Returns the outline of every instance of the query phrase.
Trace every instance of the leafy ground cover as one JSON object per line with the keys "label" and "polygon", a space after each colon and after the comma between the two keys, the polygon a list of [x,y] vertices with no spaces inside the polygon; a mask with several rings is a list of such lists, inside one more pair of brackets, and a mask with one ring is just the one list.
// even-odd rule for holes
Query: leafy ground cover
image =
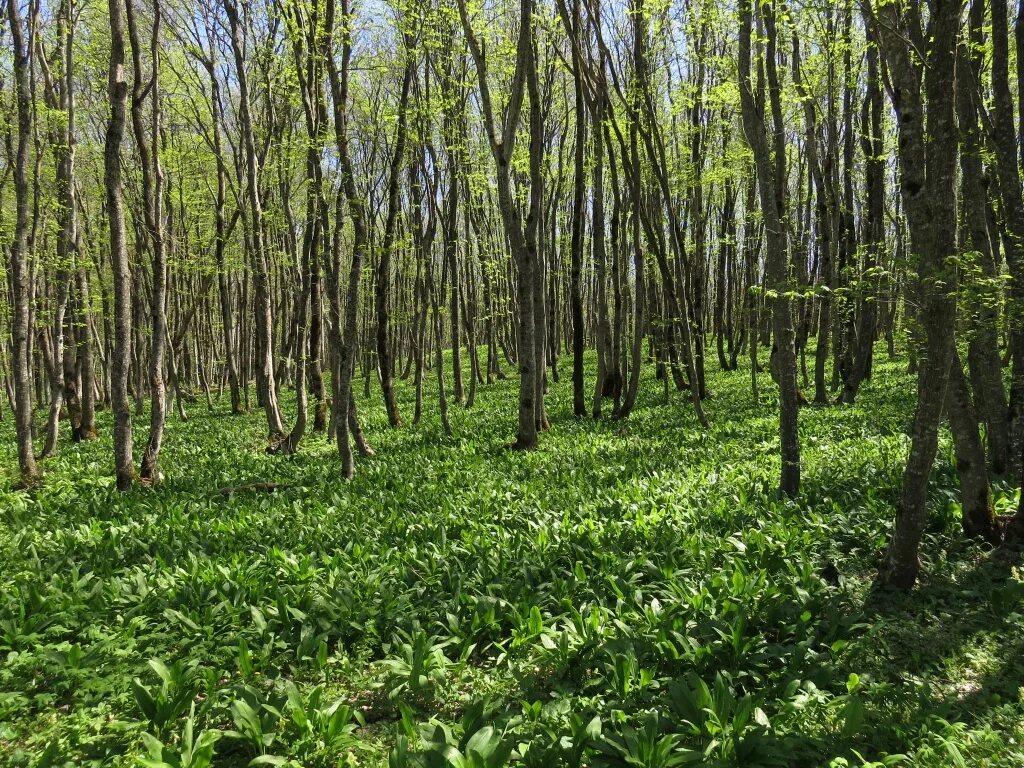
{"label": "leafy ground cover", "polygon": [[[0,765],[104,765],[499,766],[815,766],[819,765],[1018,766],[1024,764],[1024,588],[1016,560],[960,541],[958,497],[947,439],[934,477],[925,578],[907,597],[871,592],[871,577],[893,516],[914,389],[902,363],[883,363],[855,406],[801,411],[805,490],[797,502],[776,499],[777,423],[766,392],[759,406],[749,396],[749,369],[712,377],[711,431],[702,433],[681,395],[666,405],[653,374],[629,422],[574,422],[569,383],[553,384],[548,398],[553,427],[535,454],[506,452],[517,388],[512,380],[481,388],[474,409],[453,408],[454,438],[444,438],[432,414],[419,426],[390,431],[374,396],[361,407],[377,456],[360,462],[354,482],[340,482],[335,447],[322,435],[307,439],[295,457],[267,457],[259,418],[234,418],[194,406],[188,423],[170,418],[159,488],[120,495],[113,489],[108,421],[98,442],[63,448],[32,493],[10,490],[16,467],[10,421],[0,426],[0,651]],[[221,490],[256,482],[279,483],[277,491]],[[409,386],[399,383],[406,413],[411,411]],[[1005,489],[998,504],[1009,509],[1017,500]]]}

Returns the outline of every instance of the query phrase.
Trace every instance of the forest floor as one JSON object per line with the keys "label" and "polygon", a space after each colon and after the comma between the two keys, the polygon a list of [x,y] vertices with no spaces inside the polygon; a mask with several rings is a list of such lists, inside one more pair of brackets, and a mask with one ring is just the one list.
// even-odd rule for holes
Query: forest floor
{"label": "forest floor", "polygon": [[[186,423],[169,417],[159,487],[119,495],[113,488],[109,413],[101,413],[99,441],[62,447],[32,492],[12,491],[16,463],[10,414],[0,430],[0,766],[113,765],[227,765],[372,766],[536,766],[836,766],[903,763],[916,766],[1024,766],[1024,582],[1019,560],[963,542],[950,440],[944,435],[932,490],[923,582],[909,596],[872,592],[871,580],[893,518],[913,404],[913,378],[882,359],[856,405],[802,410],[803,493],[797,502],[777,500],[778,433],[771,379],[761,376],[761,404],[752,402],[749,369],[709,376],[711,431],[702,432],[681,393],[664,405],[662,387],[647,370],[638,409],[626,422],[573,420],[568,360],[547,398],[552,427],[534,454],[510,453],[517,386],[512,379],[479,388],[473,409],[452,406],[453,439],[441,435],[434,391],[427,389],[423,424],[388,430],[377,390],[360,407],[376,457],[359,460],[354,482],[341,482],[335,446],[322,435],[309,436],[296,457],[265,456],[261,413],[239,418],[195,402]],[[412,381],[398,383],[403,417],[412,415]],[[996,488],[1001,511],[1017,504],[1012,489]],[[274,492],[221,489],[269,482],[281,485]],[[137,418],[136,446],[144,441],[146,420]]]}

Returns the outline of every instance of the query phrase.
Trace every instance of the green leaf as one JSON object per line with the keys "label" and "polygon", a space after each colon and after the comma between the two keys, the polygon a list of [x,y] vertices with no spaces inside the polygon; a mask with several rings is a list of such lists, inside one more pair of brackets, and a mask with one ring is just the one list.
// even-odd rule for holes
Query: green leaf
{"label": "green leaf", "polygon": [[860,686],[860,677],[856,673],[850,672],[846,685],[847,691],[851,694],[858,690]]}
{"label": "green leaf", "polygon": [[156,720],[157,716],[157,708],[155,700],[148,690],[137,677],[132,681],[132,688],[135,699],[141,710],[147,719],[152,722]]}

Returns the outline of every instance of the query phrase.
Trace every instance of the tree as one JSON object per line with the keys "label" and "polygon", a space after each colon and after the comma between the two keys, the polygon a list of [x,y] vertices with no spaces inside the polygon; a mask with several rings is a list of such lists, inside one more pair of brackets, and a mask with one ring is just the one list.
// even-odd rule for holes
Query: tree
{"label": "tree", "polygon": [[[391,426],[401,427],[401,420],[397,407],[394,390],[394,378],[390,347],[390,321],[389,288],[391,281],[392,257],[395,243],[399,204],[399,184],[405,156],[408,128],[407,108],[415,64],[415,39],[411,32],[403,32],[405,59],[394,146],[388,173],[387,190],[387,217],[376,272],[374,303],[377,320],[376,333],[376,347],[378,364],[385,404]],[[457,211],[457,204],[454,200],[450,205]],[[457,195],[457,188],[451,193]]]}
{"label": "tree", "polygon": [[[476,69],[484,126],[489,146],[497,168],[497,183],[500,212],[517,270],[516,290],[518,305],[517,332],[518,364],[520,375],[519,413],[517,439],[511,446],[519,450],[531,450],[536,448],[543,394],[538,385],[538,331],[536,309],[537,234],[542,196],[540,180],[541,127],[538,123],[540,109],[533,35],[533,0],[521,0],[514,73],[505,110],[499,125],[489,86],[487,60],[472,27],[465,0],[458,0],[460,17]],[[527,82],[530,90],[530,186],[528,212],[524,221],[512,191],[511,164]]]}
{"label": "tree", "polygon": [[134,482],[133,447],[131,409],[128,397],[129,361],[131,354],[131,272],[127,253],[121,167],[121,152],[127,108],[127,83],[125,79],[125,6],[123,0],[108,0],[111,40],[108,76],[108,89],[111,111],[106,133],[104,155],[104,182],[106,193],[106,204],[110,233],[110,255],[113,274],[114,328],[114,343],[111,352],[110,398],[114,417],[114,451],[117,488],[122,491],[129,490]]}
{"label": "tree", "polygon": [[27,484],[34,482],[39,474],[34,456],[33,437],[31,378],[29,348],[29,317],[30,305],[28,236],[29,232],[29,204],[30,194],[28,170],[32,123],[29,83],[29,73],[32,42],[26,40],[25,27],[17,0],[9,0],[7,7],[12,40],[18,133],[16,155],[14,159],[14,181],[16,201],[16,218],[13,242],[11,246],[10,271],[14,302],[11,332],[13,348],[13,372],[15,396],[15,413],[19,462],[22,481]]}
{"label": "tree", "polygon": [[75,15],[71,0],[62,0],[57,12],[58,40],[54,57],[61,69],[54,75],[40,44],[39,59],[44,78],[46,104],[49,109],[58,111],[65,116],[60,125],[49,132],[55,163],[55,191],[59,208],[60,229],[57,236],[56,294],[51,333],[50,408],[42,457],[50,457],[56,453],[59,431],[59,423],[62,406],[77,407],[73,374],[65,363],[65,321],[69,298],[71,278],[77,240],[77,219],[73,188],[75,163],[74,78],[73,50]]}
{"label": "tree", "polygon": [[[958,0],[931,0],[926,25],[915,7],[903,2],[876,6],[872,22],[893,83],[890,93],[899,128],[900,191],[906,213],[917,276],[914,292],[925,337],[925,354],[918,372],[917,401],[911,435],[911,448],[904,475],[896,523],[878,578],[881,583],[907,589],[913,585],[920,569],[918,551],[927,516],[927,485],[937,447],[939,421],[954,353],[953,319],[955,314],[957,275],[953,264],[956,251],[956,175],[958,147],[954,109],[956,86],[957,41],[963,4]],[[916,59],[914,48],[927,51],[925,62]]]}
{"label": "tree", "polygon": [[795,337],[789,298],[790,285],[787,240],[785,176],[785,128],[783,124],[780,89],[776,62],[777,40],[776,8],[774,0],[762,4],[760,10],[767,37],[765,60],[773,126],[773,141],[770,146],[762,114],[755,100],[751,68],[751,45],[753,16],[750,0],[741,0],[739,7],[740,23],[739,60],[741,109],[745,136],[753,152],[765,228],[767,285],[772,305],[775,365],[780,389],[780,427],[782,464],[779,489],[784,496],[796,496],[800,491],[800,450],[798,430],[798,395],[796,377]]}
{"label": "tree", "polygon": [[246,192],[249,214],[247,222],[254,282],[255,318],[255,336],[257,355],[256,378],[259,398],[265,412],[271,439],[279,439],[285,432],[278,402],[274,365],[273,338],[273,316],[270,292],[270,266],[264,241],[265,225],[260,190],[260,166],[257,154],[243,30],[239,14],[239,7],[234,0],[223,0],[223,7],[229,23],[231,45],[239,94],[239,114],[245,161]]}
{"label": "tree", "polygon": [[[143,218],[149,237],[152,258],[151,343],[148,374],[151,399],[149,437],[143,455],[139,475],[140,482],[152,484],[159,480],[159,457],[164,429],[167,403],[163,376],[167,343],[166,327],[167,269],[162,208],[165,182],[159,151],[161,123],[159,63],[161,15],[159,1],[154,0],[150,42],[151,74],[147,81],[144,77],[142,61],[142,44],[134,0],[125,0],[126,17],[132,50],[133,84],[131,99],[131,115],[136,148],[140,155],[142,176]],[[150,134],[147,138],[143,109],[147,94],[151,103]]]}

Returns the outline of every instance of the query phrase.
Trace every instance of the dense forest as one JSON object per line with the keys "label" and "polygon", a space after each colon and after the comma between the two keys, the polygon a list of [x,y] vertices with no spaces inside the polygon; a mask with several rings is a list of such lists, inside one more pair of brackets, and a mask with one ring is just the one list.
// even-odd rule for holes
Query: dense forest
{"label": "dense forest", "polygon": [[1019,766],[1024,764],[1024,506],[1024,0],[194,0],[0,0],[0,237],[4,276],[0,314],[0,766],[527,766]]}

